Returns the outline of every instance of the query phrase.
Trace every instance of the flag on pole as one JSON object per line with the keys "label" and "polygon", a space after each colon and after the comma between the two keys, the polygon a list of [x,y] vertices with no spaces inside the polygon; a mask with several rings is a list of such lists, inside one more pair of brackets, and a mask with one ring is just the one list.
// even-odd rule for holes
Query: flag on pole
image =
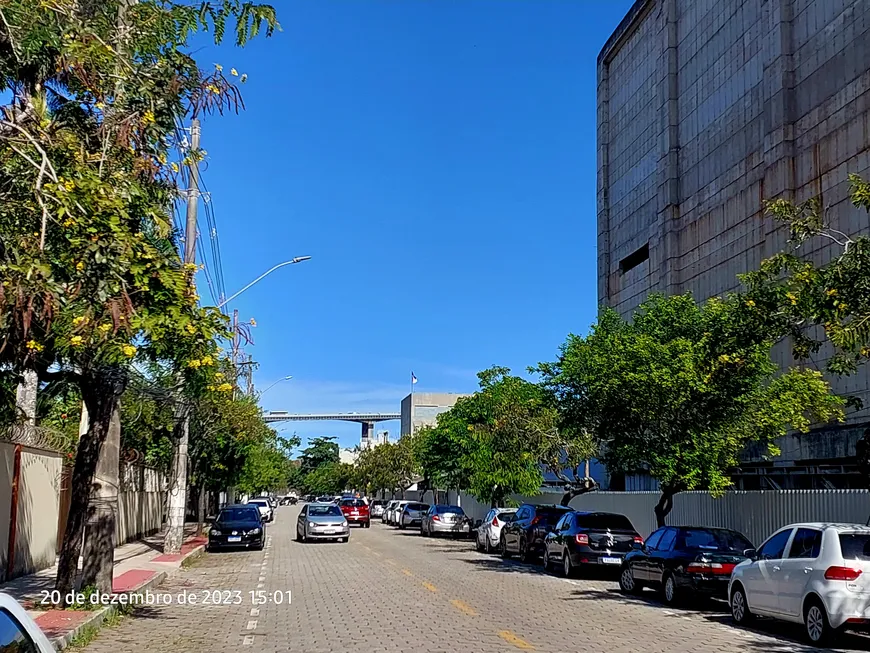
{"label": "flag on pole", "polygon": [[413,374],[415,373],[411,372],[411,383],[412,385],[417,383],[417,377]]}

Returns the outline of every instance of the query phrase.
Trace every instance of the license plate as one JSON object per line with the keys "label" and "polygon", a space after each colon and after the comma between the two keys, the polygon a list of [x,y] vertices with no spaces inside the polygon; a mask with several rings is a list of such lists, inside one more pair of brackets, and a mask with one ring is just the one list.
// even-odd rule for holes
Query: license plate
{"label": "license plate", "polygon": [[324,529],[323,533],[330,534],[334,533],[337,531],[334,529]]}
{"label": "license plate", "polygon": [[231,536],[227,538],[228,543],[229,542],[239,542],[241,541],[241,537],[240,536],[236,536],[236,537]]}
{"label": "license plate", "polygon": [[621,564],[622,560],[617,557],[602,557],[599,559],[602,564],[614,564],[616,565]]}

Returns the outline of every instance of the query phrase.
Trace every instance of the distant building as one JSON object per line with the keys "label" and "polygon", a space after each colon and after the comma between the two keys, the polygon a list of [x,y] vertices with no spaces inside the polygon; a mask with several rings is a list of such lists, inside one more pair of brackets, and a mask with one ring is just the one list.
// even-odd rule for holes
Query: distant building
{"label": "distant building", "polygon": [[[762,199],[785,198],[800,202],[817,197],[826,207],[834,227],[848,234],[867,233],[867,214],[849,202],[848,172],[867,177],[870,167],[870,0],[637,0],[601,50],[598,59],[598,302],[628,317],[651,292],[678,294],[689,292],[699,301],[739,288],[738,274],[757,268],[761,261],[784,248],[787,234],[763,214]],[[850,414],[847,427],[791,435],[780,441],[782,456],[769,461],[757,447],[748,449],[735,479],[739,489],[854,487],[861,484],[855,465],[855,443],[870,419],[870,366],[853,376],[830,379],[836,391],[863,399],[865,409]],[[818,239],[803,250],[818,264],[829,260],[835,249]],[[791,354],[782,346],[773,355],[780,365],[791,364]],[[821,367],[830,353],[826,348],[814,360]]]}
{"label": "distant building", "polygon": [[470,396],[466,394],[444,393],[412,393],[404,398],[401,403],[401,436],[408,435],[413,433],[422,426],[433,426],[437,424],[437,416],[451,408],[460,397]]}

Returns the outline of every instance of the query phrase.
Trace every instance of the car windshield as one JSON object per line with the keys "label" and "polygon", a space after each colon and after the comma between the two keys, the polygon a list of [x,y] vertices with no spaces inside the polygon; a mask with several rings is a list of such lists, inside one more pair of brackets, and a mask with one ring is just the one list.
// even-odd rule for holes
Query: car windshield
{"label": "car windshield", "polygon": [[839,533],[839,539],[843,558],[846,560],[851,560],[870,561],[870,534],[862,532],[854,532],[852,533]]}
{"label": "car windshield", "polygon": [[334,505],[325,505],[321,506],[317,505],[313,505],[309,507],[309,516],[343,516],[338,506]]}
{"label": "car windshield", "polygon": [[260,519],[258,510],[245,507],[240,508],[230,508],[222,510],[219,514],[217,520],[219,522],[246,521],[257,521]]}
{"label": "car windshield", "polygon": [[438,506],[437,511],[442,514],[449,513],[464,515],[464,512],[461,507],[453,506]]}
{"label": "car windshield", "polygon": [[588,514],[578,513],[576,517],[577,523],[579,527],[595,530],[612,530],[633,531],[635,530],[628,518],[621,514],[603,513],[590,513]]}
{"label": "car windshield", "polygon": [[346,507],[363,507],[367,505],[362,499],[345,499],[341,501],[341,506]]}
{"label": "car windshield", "polygon": [[421,503],[411,503],[406,505],[406,509],[416,511],[423,511],[429,509],[429,505]]}
{"label": "car windshield", "polygon": [[741,551],[754,547],[744,536],[737,532],[723,529],[695,528],[681,529],[676,549],[692,549],[718,551],[718,550]]}

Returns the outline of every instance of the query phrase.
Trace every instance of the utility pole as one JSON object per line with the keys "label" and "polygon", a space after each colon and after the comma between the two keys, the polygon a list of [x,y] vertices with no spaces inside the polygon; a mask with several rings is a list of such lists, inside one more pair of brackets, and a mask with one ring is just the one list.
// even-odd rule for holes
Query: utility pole
{"label": "utility pole", "polygon": [[[183,544],[187,497],[187,474],[190,410],[179,388],[176,400],[172,475],[169,488],[167,529],[164,540],[164,553],[179,553]],[[187,198],[184,257],[184,264],[196,264],[197,215],[199,196],[199,164],[198,160],[200,145],[200,121],[194,117],[191,124],[191,138],[188,158],[189,184],[187,192]]]}

